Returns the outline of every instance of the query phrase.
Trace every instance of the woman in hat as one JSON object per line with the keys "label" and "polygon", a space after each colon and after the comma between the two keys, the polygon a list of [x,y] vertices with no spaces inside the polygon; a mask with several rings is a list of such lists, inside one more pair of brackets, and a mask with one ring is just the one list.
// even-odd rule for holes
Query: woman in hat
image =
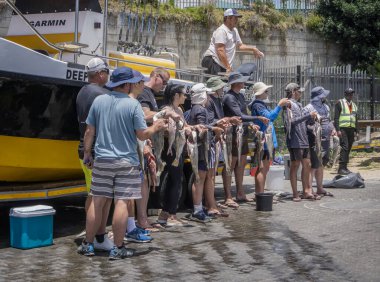
{"label": "woman in hat", "polygon": [[[198,168],[199,180],[194,182],[192,187],[193,197],[194,211],[191,216],[192,219],[203,222],[209,221],[210,219],[203,210],[202,201],[204,190],[214,185],[212,180],[214,175],[215,155],[214,144],[209,133],[213,132],[218,140],[223,131],[222,128],[212,125],[213,120],[209,116],[206,107],[208,97],[207,96],[207,92],[211,90],[202,83],[198,83],[193,86],[191,90],[191,100],[192,106],[190,112],[189,124],[191,125],[198,126]],[[200,140],[199,136],[201,133],[204,137]],[[205,156],[208,151],[208,162]],[[207,138],[208,142],[204,142],[204,138]],[[207,149],[205,144],[210,144]],[[203,127],[199,127],[200,124]]]}
{"label": "woman in hat", "polygon": [[[259,120],[267,124],[270,120],[265,117],[261,117],[248,115],[247,106],[244,95],[239,92],[244,88],[244,87],[249,77],[237,72],[234,72],[229,75],[228,83],[232,88],[224,95],[223,102],[223,107],[225,116],[230,117],[239,116],[243,122],[251,122]],[[248,141],[246,135],[243,138],[243,143],[241,153],[240,163],[237,163],[238,157],[238,153],[237,146],[233,146],[232,151],[231,171],[234,171],[235,175],[237,193],[236,198],[236,202],[250,202],[254,199],[248,199],[243,188],[243,179],[246,162],[246,158],[248,153]],[[223,174],[223,179],[225,194],[225,204],[231,207],[238,207],[239,205],[232,199],[231,188],[231,175],[228,175],[224,169]],[[233,144],[237,144],[236,133],[233,136]]]}
{"label": "woman in hat", "polygon": [[283,106],[287,106],[289,102],[287,98],[281,99],[275,109],[270,110],[265,102],[268,100],[269,94],[269,89],[274,86],[268,85],[262,82],[258,82],[253,85],[253,90],[255,99],[251,105],[251,112],[253,116],[262,116],[267,118],[270,120],[269,124],[264,124],[261,120],[256,120],[255,123],[260,127],[260,131],[265,132],[270,125],[272,129],[271,131],[273,143],[274,148],[272,152],[269,152],[268,147],[266,143],[264,145],[264,153],[262,159],[262,168],[258,167],[256,171],[255,178],[255,190],[256,194],[264,192],[264,188],[266,180],[266,177],[270,167],[270,153],[274,156],[274,150],[278,147],[276,135],[274,126],[272,121],[276,120]]}
{"label": "woman in hat", "polygon": [[307,126],[308,128],[307,134],[308,134],[310,153],[311,164],[310,177],[310,185],[311,187],[314,176],[317,184],[317,190],[315,198],[320,200],[320,196],[333,196],[323,188],[323,167],[327,165],[329,161],[330,139],[330,135],[337,135],[333,124],[330,118],[330,109],[326,102],[326,98],[331,92],[320,86],[316,86],[311,91],[311,99],[309,104],[303,109],[305,113],[316,111],[319,115],[317,120],[320,124],[322,129],[320,143],[321,141],[322,155],[322,163],[319,159],[316,150],[316,137],[314,131],[315,121],[309,122]]}

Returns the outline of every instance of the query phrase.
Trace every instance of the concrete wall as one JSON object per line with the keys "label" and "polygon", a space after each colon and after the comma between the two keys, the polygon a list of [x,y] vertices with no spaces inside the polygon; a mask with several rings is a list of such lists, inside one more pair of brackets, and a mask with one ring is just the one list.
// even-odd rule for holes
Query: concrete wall
{"label": "concrete wall", "polygon": [[[8,29],[12,15],[12,10],[9,6],[4,3],[0,3],[0,37],[3,37],[7,35]],[[14,1],[15,0],[11,1],[14,2]]]}
{"label": "concrete wall", "polygon": [[[276,30],[270,32],[265,39],[256,40],[244,31],[239,31],[245,44],[254,44],[265,53],[266,62],[277,62],[281,59],[283,61],[292,62],[296,61],[310,53],[313,53],[313,60],[317,65],[324,66],[330,66],[339,61],[339,48],[335,45],[324,41],[316,34],[301,30],[290,30],[284,34]],[[155,46],[163,46],[172,48],[179,54],[180,58],[181,68],[186,68],[200,66],[200,61],[203,53],[209,46],[211,36],[216,26],[210,27],[206,27],[199,25],[177,25],[169,23],[159,23]],[[116,50],[118,38],[120,30],[120,21],[116,15],[109,16],[108,33],[108,50]],[[252,56],[246,54],[238,53],[235,61],[235,65],[248,62],[252,60]],[[123,38],[126,32],[123,28]]]}

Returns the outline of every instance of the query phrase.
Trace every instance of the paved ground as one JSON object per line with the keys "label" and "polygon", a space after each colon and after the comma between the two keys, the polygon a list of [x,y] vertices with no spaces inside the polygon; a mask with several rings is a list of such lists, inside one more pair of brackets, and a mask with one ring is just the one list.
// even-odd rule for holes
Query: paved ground
{"label": "paved ground", "polygon": [[[167,228],[166,232],[154,233],[154,242],[147,244],[128,244],[139,251],[136,257],[110,263],[104,253],[92,258],[87,258],[76,254],[76,248],[80,241],[74,237],[83,229],[84,223],[83,199],[74,199],[56,200],[49,203],[57,209],[54,230],[54,246],[28,250],[20,250],[9,247],[9,234],[8,215],[9,207],[20,204],[14,203],[0,208],[0,280],[23,280],[68,281],[72,280],[119,281],[256,281],[380,281],[380,186],[380,176],[374,176],[366,181],[367,188],[353,190],[331,189],[335,197],[326,197],[319,201],[295,203],[285,200],[274,205],[272,212],[256,212],[253,205],[243,205],[237,210],[229,210],[230,218],[219,219],[206,225],[194,223],[187,227],[177,228]],[[252,193],[252,177],[245,177],[246,191]],[[222,196],[220,179],[217,191],[218,197]],[[289,183],[284,181],[285,190],[290,191]]]}

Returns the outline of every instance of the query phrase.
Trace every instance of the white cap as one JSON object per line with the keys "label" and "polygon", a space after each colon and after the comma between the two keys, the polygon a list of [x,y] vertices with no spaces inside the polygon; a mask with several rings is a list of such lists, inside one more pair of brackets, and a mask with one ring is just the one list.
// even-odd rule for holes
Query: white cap
{"label": "white cap", "polygon": [[243,16],[241,15],[236,11],[238,10],[232,9],[228,9],[224,11],[224,17],[230,16],[241,17]]}
{"label": "white cap", "polygon": [[108,69],[108,64],[101,59],[96,57],[94,58],[93,58],[87,63],[86,68],[87,72],[94,72],[106,69]]}

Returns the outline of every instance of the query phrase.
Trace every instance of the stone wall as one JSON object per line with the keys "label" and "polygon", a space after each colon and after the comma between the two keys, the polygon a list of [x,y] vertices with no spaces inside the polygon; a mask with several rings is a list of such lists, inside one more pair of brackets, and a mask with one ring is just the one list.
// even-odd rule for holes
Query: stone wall
{"label": "stone wall", "polygon": [[[265,55],[265,62],[272,62],[286,61],[290,63],[307,56],[310,52],[313,56],[313,61],[320,66],[330,66],[338,62],[340,50],[336,45],[322,41],[317,34],[302,30],[290,30],[283,34],[280,31],[274,30],[263,39],[257,41],[243,31],[240,31],[242,39],[245,44],[255,44]],[[163,46],[172,48],[179,54],[180,60],[180,68],[186,68],[200,66],[200,61],[203,53],[209,46],[211,36],[216,27],[206,27],[199,25],[178,25],[167,23],[160,23],[158,27],[157,35],[155,40],[156,46]],[[118,38],[120,30],[120,21],[116,15],[109,16],[108,31],[108,50],[116,50]],[[238,53],[235,61],[235,65],[251,61],[253,57],[248,54]],[[125,34],[125,29],[122,33]]]}

